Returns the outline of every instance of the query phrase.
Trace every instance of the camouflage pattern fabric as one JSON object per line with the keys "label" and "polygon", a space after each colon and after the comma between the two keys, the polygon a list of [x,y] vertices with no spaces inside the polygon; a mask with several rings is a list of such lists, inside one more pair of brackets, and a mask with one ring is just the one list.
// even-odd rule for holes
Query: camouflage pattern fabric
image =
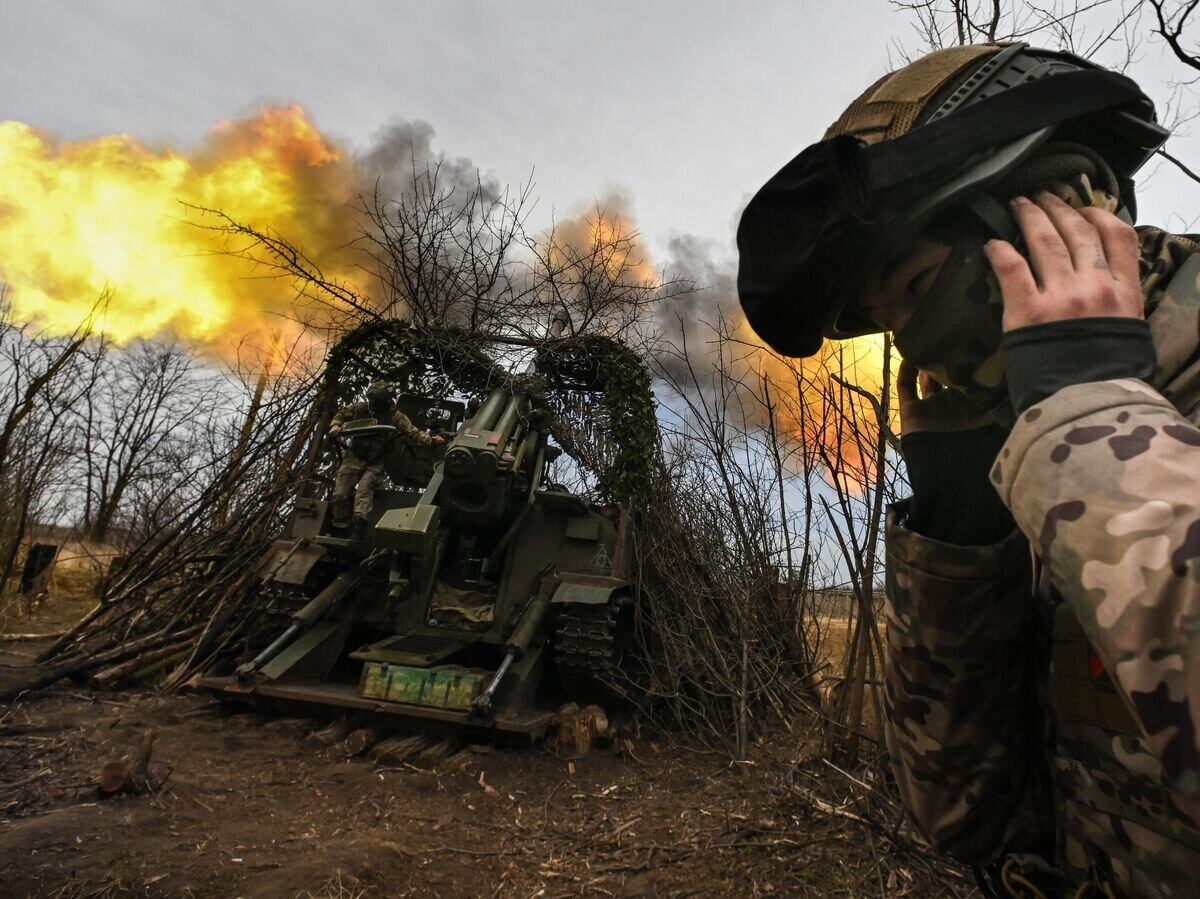
{"label": "camouflage pattern fabric", "polygon": [[[970,864],[986,865],[1011,853],[1048,851],[1075,882],[1070,888],[1047,887],[1046,895],[1069,894],[1086,882],[1122,895],[1167,899],[1196,895],[1200,878],[1200,426],[1200,256],[1192,239],[1139,228],[1148,319],[1159,356],[1154,385],[1125,380],[1072,385],[1026,411],[1016,423],[991,475],[1021,529],[994,547],[954,546],[931,540],[905,528],[905,504],[892,508],[888,523],[887,622],[887,742],[901,795],[916,823],[938,846]],[[1068,686],[1080,686],[1063,661],[1079,646],[1094,652],[1093,679],[1117,699],[1103,714],[1080,714]],[[1063,618],[1079,627],[1078,635],[1064,634]]]}
{"label": "camouflage pattern fabric", "polygon": [[[389,424],[396,428],[401,438],[411,445],[427,446],[433,442],[431,436],[415,426],[408,416],[393,406],[390,421],[380,421],[381,424]],[[360,401],[340,408],[331,421],[332,425],[341,426],[351,421],[377,417],[367,402]]]}
{"label": "camouflage pattern fabric", "polygon": [[[364,440],[360,438],[352,441],[345,450],[335,476],[334,488],[331,499],[335,527],[349,527],[349,498],[353,495],[353,515],[364,519],[372,508],[374,490],[382,485],[386,479],[383,460],[384,440]],[[417,428],[405,414],[393,406],[387,423],[396,428],[400,438],[410,445],[431,445],[432,436]],[[331,425],[341,426],[351,421],[377,417],[368,402],[356,402],[341,408],[332,418]]]}
{"label": "camouflage pattern fabric", "polygon": [[364,520],[373,508],[374,491],[383,485],[386,479],[383,461],[368,463],[352,453],[346,452],[336,472],[332,506],[335,527],[347,527],[351,523],[347,515],[348,500],[353,495],[353,516]]}

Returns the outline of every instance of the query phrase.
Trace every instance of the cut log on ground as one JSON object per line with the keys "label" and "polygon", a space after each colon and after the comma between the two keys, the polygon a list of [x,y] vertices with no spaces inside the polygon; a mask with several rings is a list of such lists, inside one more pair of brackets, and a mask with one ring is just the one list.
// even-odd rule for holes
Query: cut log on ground
{"label": "cut log on ground", "polygon": [[122,794],[139,794],[153,792],[154,788],[150,774],[149,767],[156,736],[153,732],[147,732],[143,736],[139,747],[132,760],[124,759],[104,765],[97,782],[98,791],[102,797],[110,797]]}

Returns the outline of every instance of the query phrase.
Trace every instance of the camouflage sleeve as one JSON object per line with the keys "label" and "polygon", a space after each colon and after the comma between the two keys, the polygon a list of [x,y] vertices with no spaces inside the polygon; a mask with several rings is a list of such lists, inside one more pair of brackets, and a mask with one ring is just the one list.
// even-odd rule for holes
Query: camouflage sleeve
{"label": "camouflage sleeve", "polygon": [[342,407],[335,413],[330,422],[330,426],[341,426],[348,422],[369,416],[369,409],[365,403],[359,402]]}
{"label": "camouflage sleeve", "polygon": [[1200,720],[1200,431],[1155,390],[1139,380],[1124,379],[1068,386],[1022,414],[993,468],[993,480],[1021,528],[1039,550],[1053,585],[1075,612],[1162,765],[1166,785],[1187,796],[1200,792],[1200,756],[1197,737]]}
{"label": "camouflage sleeve", "polygon": [[425,446],[433,443],[430,435],[416,427],[407,415],[397,409],[393,415],[392,425],[397,428],[405,443]]}
{"label": "camouflage sleeve", "polygon": [[1053,828],[1038,699],[1040,649],[1033,639],[1035,606],[1031,600],[1031,566],[1027,543],[1016,530],[1001,543],[982,547],[953,545],[927,538],[903,526],[907,504],[894,506],[888,520],[886,601],[887,649],[886,684],[887,744],[901,797],[916,825],[940,849],[968,864],[984,865],[1011,851],[1036,851]]}

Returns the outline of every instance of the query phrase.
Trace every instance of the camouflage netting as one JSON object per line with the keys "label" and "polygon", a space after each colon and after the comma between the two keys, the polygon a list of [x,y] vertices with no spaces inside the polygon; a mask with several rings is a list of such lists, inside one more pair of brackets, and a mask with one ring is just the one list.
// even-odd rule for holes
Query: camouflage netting
{"label": "camouflage netting", "polygon": [[536,374],[510,372],[494,358],[526,344],[470,335],[450,330],[418,329],[398,320],[367,324],[344,338],[331,352],[323,389],[330,409],[359,397],[369,382],[377,378],[408,381],[408,391],[430,397],[479,397],[498,385],[527,390],[554,415],[549,430],[555,442],[590,476],[595,488],[591,498],[599,502],[635,503],[647,495],[660,438],[649,371],[635,352],[615,339],[598,336],[569,337],[535,345]]}
{"label": "camouflage netting", "polygon": [[639,357],[628,346],[607,337],[569,338],[548,347],[540,354],[538,365],[546,381],[551,402],[557,404],[559,426],[552,434],[568,453],[596,473],[603,498],[638,506],[649,493],[660,440],[649,371]]}

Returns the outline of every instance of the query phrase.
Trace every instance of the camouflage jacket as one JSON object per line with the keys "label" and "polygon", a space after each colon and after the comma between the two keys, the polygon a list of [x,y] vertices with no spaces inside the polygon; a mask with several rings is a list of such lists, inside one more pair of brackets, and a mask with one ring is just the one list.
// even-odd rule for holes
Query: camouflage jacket
{"label": "camouflage jacket", "polygon": [[[406,414],[393,407],[391,422],[380,422],[384,424],[391,424],[406,443],[413,445],[429,445],[433,442],[430,435],[416,427]],[[351,421],[366,419],[373,419],[375,416],[367,402],[359,401],[339,409],[331,421],[331,425],[342,426]]]}
{"label": "camouflage jacket", "polygon": [[1185,256],[1169,281],[1148,288],[1148,319],[1159,359],[1153,386],[1134,380],[1095,382],[1066,387],[1021,415],[991,470],[993,482],[1020,529],[993,547],[956,546],[932,540],[905,528],[905,504],[894,506],[888,521],[887,624],[887,744],[903,800],[916,823],[939,847],[969,864],[986,865],[1007,855],[1054,847],[1055,863],[1075,880],[1110,884],[1116,895],[1170,897],[1195,896],[1200,873],[1200,329],[1200,254]]}

